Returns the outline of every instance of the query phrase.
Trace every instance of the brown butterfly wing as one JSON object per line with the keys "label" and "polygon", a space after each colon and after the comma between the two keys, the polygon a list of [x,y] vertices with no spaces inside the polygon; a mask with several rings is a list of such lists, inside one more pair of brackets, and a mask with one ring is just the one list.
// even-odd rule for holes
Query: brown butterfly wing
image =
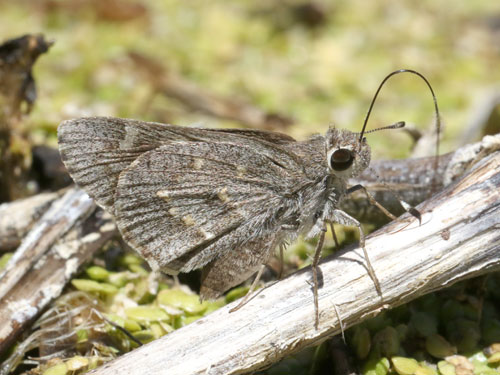
{"label": "brown butterfly wing", "polygon": [[65,121],[58,128],[59,147],[62,159],[74,181],[96,200],[98,204],[114,214],[114,197],[119,175],[124,170],[139,156],[166,143],[178,141],[186,141],[221,140],[228,138],[242,137],[260,139],[270,142],[281,143],[294,142],[294,139],[282,134],[263,131],[234,129],[218,130],[180,127],[171,125],[108,117],[91,117]]}
{"label": "brown butterfly wing", "polygon": [[275,215],[285,202],[286,197],[297,185],[297,170],[301,170],[300,166],[283,152],[265,144],[244,145],[222,142],[173,142],[161,146],[140,156],[120,175],[116,191],[115,212],[118,226],[124,238],[156,267],[170,273],[185,272],[201,267],[217,257],[246,243],[280,231],[280,224]]}

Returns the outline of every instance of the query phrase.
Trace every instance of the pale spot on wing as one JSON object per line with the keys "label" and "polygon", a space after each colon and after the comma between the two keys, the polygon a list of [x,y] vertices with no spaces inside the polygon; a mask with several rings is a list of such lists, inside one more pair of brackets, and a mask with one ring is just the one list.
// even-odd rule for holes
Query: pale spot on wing
{"label": "pale spot on wing", "polygon": [[199,231],[205,238],[205,239],[210,240],[216,237],[215,236],[213,233],[206,231],[203,227],[202,229],[200,226]]}
{"label": "pale spot on wing", "polygon": [[239,166],[241,165],[237,166],[237,173],[238,171],[237,175],[238,177],[242,177],[246,175],[247,169],[243,166]]}
{"label": "pale spot on wing", "polygon": [[178,210],[177,208],[173,207],[168,210],[168,211],[170,215],[175,216],[177,215],[179,211]]}
{"label": "pale spot on wing", "polygon": [[182,220],[186,226],[191,226],[195,225],[195,222],[191,215],[190,216],[189,214],[183,217],[182,216]]}
{"label": "pale spot on wing", "polygon": [[159,190],[161,191],[157,191],[156,196],[166,201],[168,201],[170,198],[170,191],[166,190]]}
{"label": "pale spot on wing", "polygon": [[227,187],[222,188],[217,194],[218,198],[223,202],[225,203],[229,201],[230,200],[227,191]]}
{"label": "pale spot on wing", "polygon": [[134,144],[135,140],[137,140],[139,133],[139,131],[137,127],[131,126],[126,126],[125,129],[125,137],[122,141],[121,139],[118,147],[123,150],[132,148]]}
{"label": "pale spot on wing", "polygon": [[199,158],[194,158],[193,162],[192,163],[192,168],[194,168],[196,170],[201,170],[203,166],[204,162],[203,159]]}

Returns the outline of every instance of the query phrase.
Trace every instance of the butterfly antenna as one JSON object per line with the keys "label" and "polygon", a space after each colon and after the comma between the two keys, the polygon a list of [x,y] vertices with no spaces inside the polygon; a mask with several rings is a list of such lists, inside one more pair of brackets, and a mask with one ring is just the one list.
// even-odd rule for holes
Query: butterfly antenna
{"label": "butterfly antenna", "polygon": [[[399,129],[404,127],[405,126],[405,122],[404,121],[400,121],[391,125],[382,127],[367,131],[365,131],[363,135],[368,134],[382,130],[395,129]],[[362,134],[360,133],[353,133],[356,134]]]}
{"label": "butterfly antenna", "polygon": [[[436,96],[432,87],[427,79],[420,73],[414,70],[408,69],[399,69],[387,75],[380,84],[372,100],[367,113],[365,117],[362,129],[360,133],[359,142],[361,144],[364,135],[374,131],[365,132],[368,120],[371,113],[374,105],[379,93],[386,82],[393,76],[402,73],[410,73],[418,76],[425,82],[429,89],[431,93],[433,100],[435,112],[436,136],[436,145],[434,167],[436,175],[439,165],[439,154],[440,138],[441,122],[439,110]],[[436,186],[435,181],[436,176],[433,177],[433,190]],[[373,131],[381,130],[384,128],[376,129]]]}

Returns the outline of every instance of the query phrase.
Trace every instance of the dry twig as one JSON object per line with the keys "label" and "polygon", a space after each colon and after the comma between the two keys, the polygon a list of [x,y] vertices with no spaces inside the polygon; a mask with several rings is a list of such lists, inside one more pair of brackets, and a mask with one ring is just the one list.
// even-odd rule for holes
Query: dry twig
{"label": "dry twig", "polygon": [[498,269],[500,264],[500,151],[489,155],[475,165],[466,175],[432,198],[417,207],[422,214],[422,226],[411,215],[405,215],[374,233],[367,238],[366,246],[382,287],[383,299],[379,297],[366,271],[361,249],[351,248],[322,262],[320,266],[325,281],[319,292],[320,324],[318,331],[314,329],[314,309],[310,284],[311,276],[310,269],[304,269],[263,290],[235,314],[228,311],[235,305],[231,304],[206,317],[100,367],[92,374],[141,374],[145,372],[159,374],[235,374],[248,373],[266,366],[309,345],[316,344],[341,331],[335,305],[346,327],[352,326],[384,310],[400,305],[424,294],[450,285],[460,280]]}
{"label": "dry twig", "polygon": [[101,210],[96,211],[94,202],[82,191],[73,187],[55,202],[28,234],[0,277],[0,353],[4,353],[14,342],[19,335],[47,306],[50,302],[61,294],[63,288],[85,262],[89,261],[95,252],[117,232],[109,214],[104,215]]}

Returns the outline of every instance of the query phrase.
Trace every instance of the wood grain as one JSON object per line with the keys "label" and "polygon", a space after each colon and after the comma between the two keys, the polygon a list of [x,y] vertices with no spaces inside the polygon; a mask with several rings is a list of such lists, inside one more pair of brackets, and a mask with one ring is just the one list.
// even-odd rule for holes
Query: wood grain
{"label": "wood grain", "polygon": [[310,268],[304,269],[277,283],[264,289],[236,313],[229,313],[233,303],[196,322],[121,357],[95,370],[92,374],[141,374],[145,373],[164,374],[243,374],[268,366],[282,358],[310,345],[316,344],[341,331],[335,305],[344,325],[349,327],[377,314],[437,289],[443,288],[463,279],[500,269],[500,152],[494,152],[479,162],[462,178],[437,195],[417,207],[422,214],[422,224],[409,215],[405,215],[369,236],[366,245],[373,265],[382,287],[383,299],[379,297],[366,271],[361,249],[351,248],[335,256],[324,259],[320,266],[325,283],[319,292],[320,324],[318,331],[314,329],[314,310],[312,299]]}

